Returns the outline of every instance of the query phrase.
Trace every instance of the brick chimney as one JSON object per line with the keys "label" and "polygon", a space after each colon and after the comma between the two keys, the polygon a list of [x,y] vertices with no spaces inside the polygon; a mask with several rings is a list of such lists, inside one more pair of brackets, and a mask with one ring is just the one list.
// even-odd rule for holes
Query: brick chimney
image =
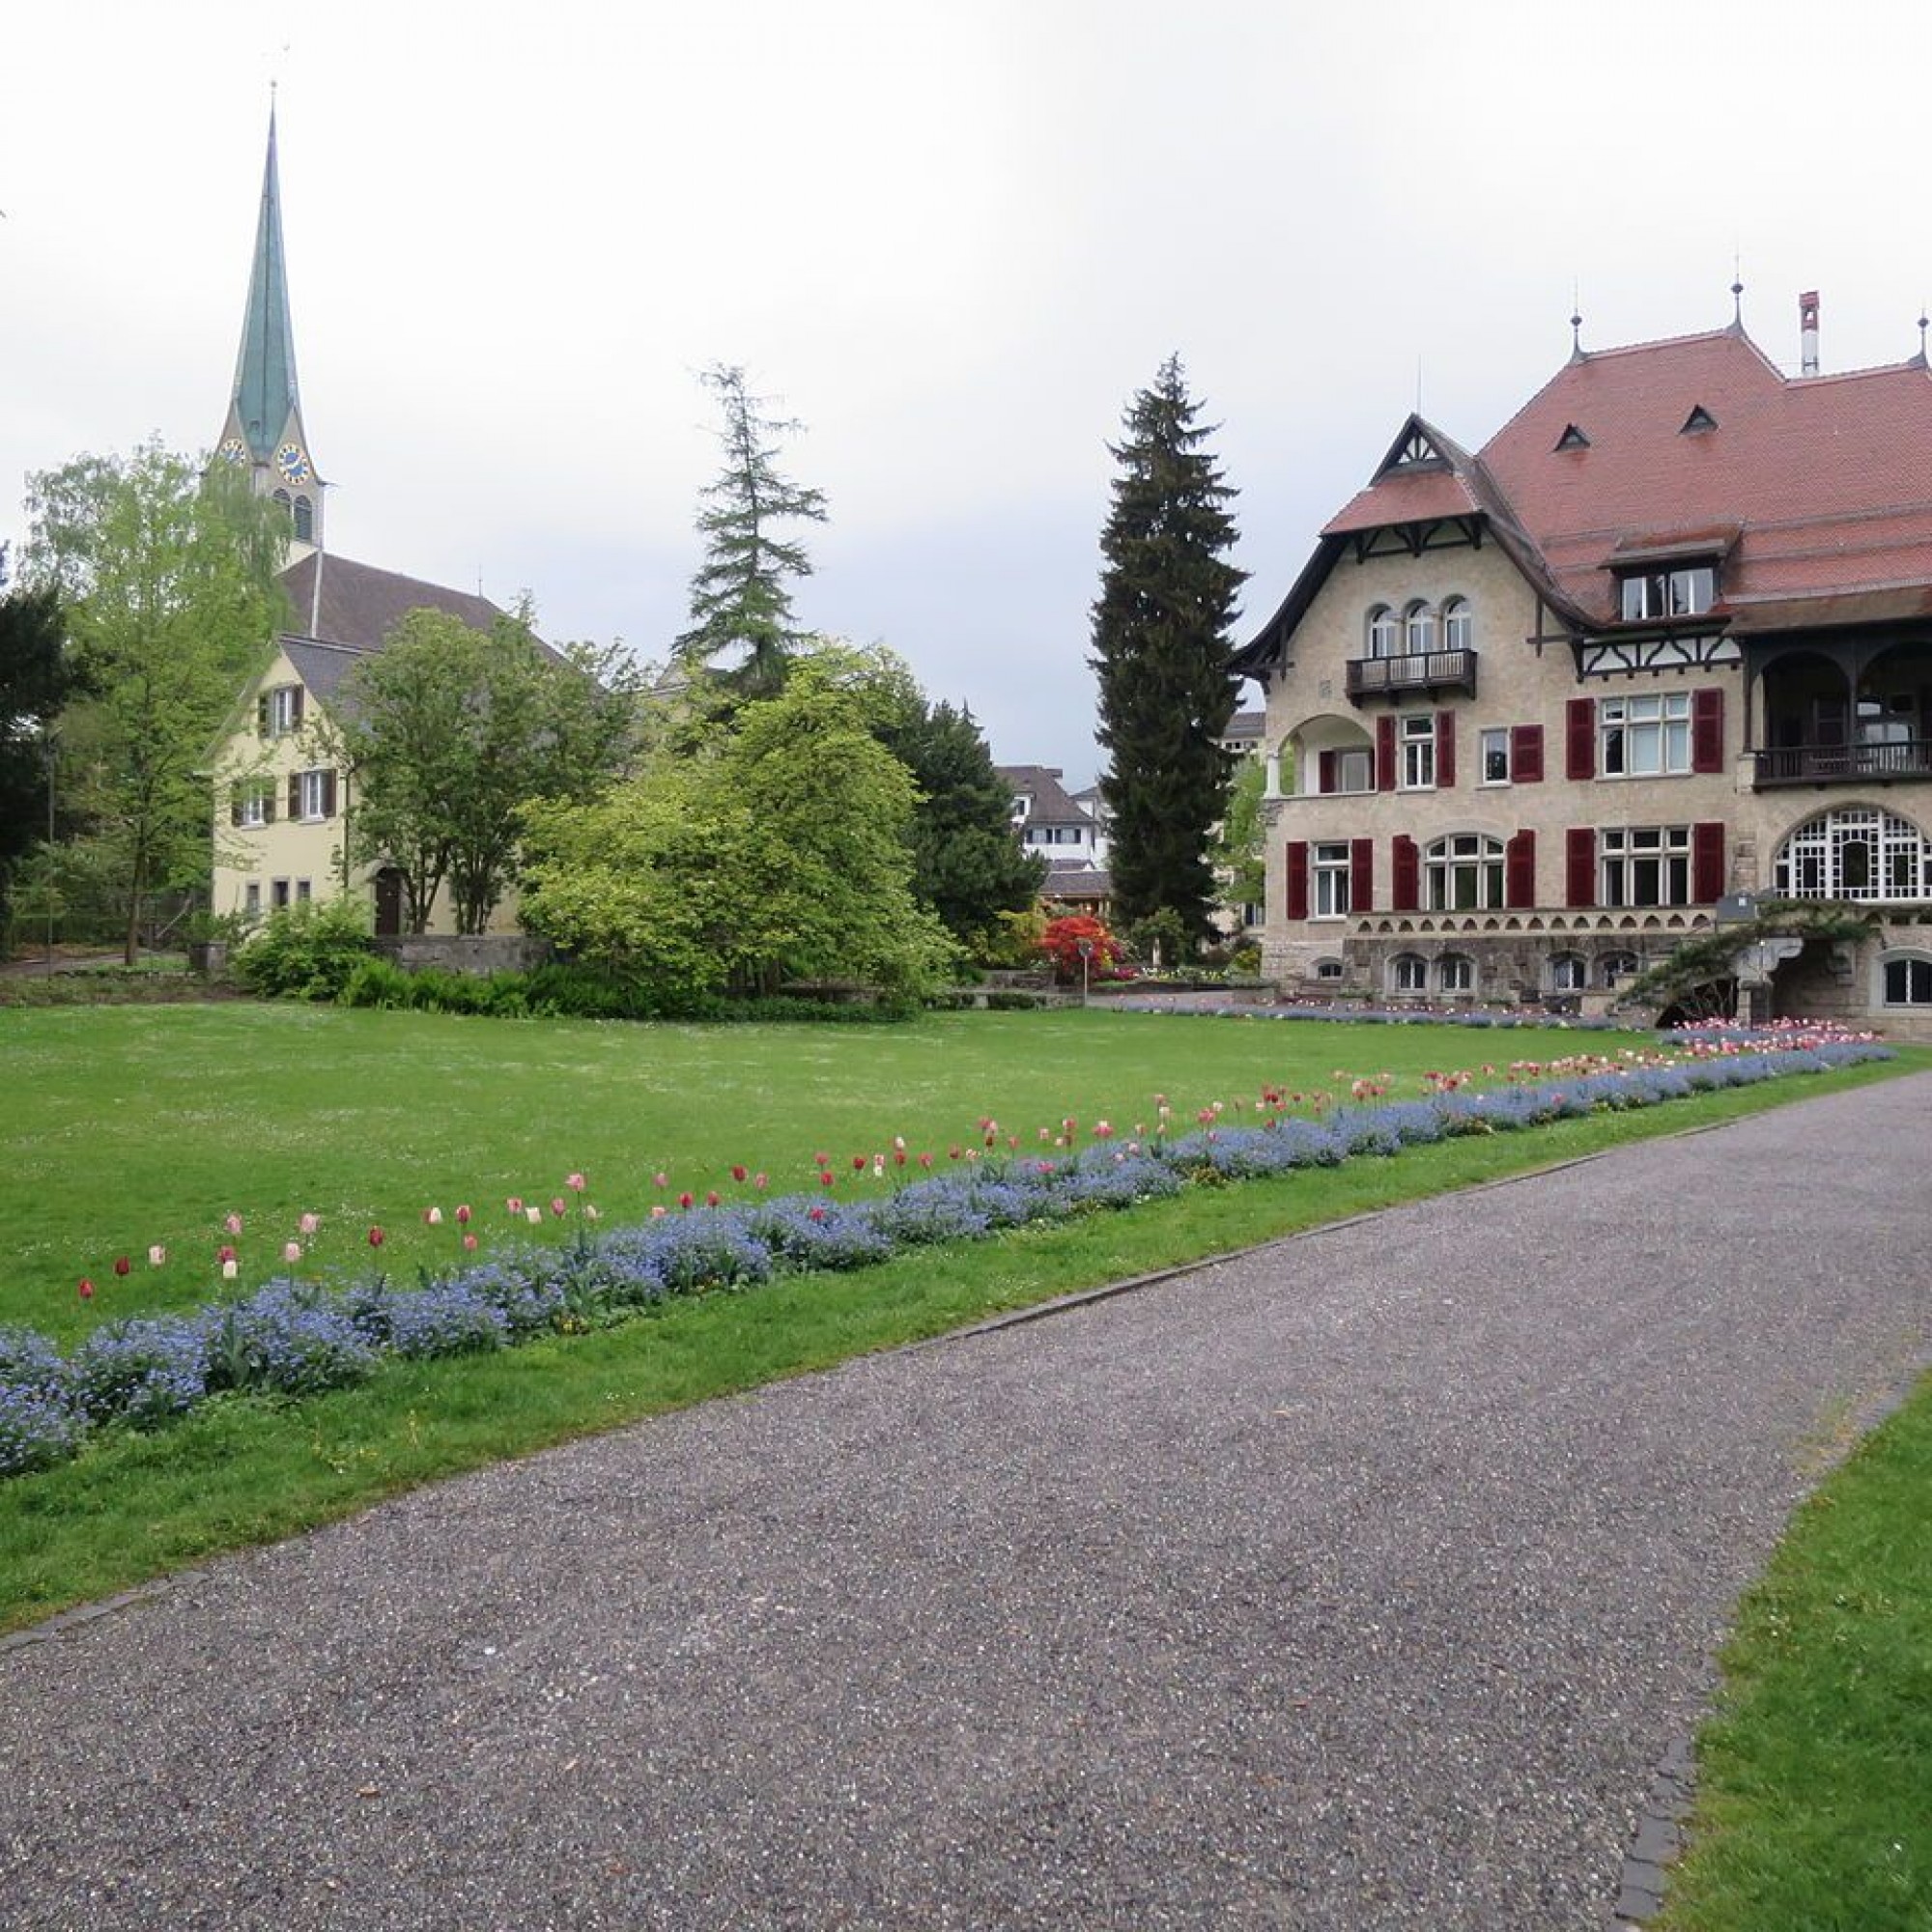
{"label": "brick chimney", "polygon": [[1819,296],[1817,291],[1801,293],[1799,298],[1801,335],[1801,375],[1808,377],[1819,374],[1818,326],[1819,310]]}

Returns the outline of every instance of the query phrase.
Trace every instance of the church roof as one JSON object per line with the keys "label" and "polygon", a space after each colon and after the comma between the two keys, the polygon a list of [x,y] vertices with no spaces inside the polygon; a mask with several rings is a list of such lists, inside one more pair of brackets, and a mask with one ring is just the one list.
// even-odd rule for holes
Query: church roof
{"label": "church roof", "polygon": [[487,598],[315,551],[285,569],[279,578],[293,610],[292,636],[358,652],[380,649],[397,624],[411,611],[427,608],[450,614],[473,629],[487,632],[505,613]]}
{"label": "church roof", "polygon": [[242,334],[236,366],[234,404],[253,459],[267,463],[292,412],[299,409],[294,346],[287,290],[280,210],[274,113],[271,109],[262,197]]}

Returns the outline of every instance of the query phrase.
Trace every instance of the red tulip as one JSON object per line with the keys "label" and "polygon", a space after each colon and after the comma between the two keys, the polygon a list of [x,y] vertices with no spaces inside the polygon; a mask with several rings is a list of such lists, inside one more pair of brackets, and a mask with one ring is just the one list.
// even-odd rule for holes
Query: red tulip
{"label": "red tulip", "polygon": [[228,1244],[222,1244],[217,1251],[217,1261],[225,1264],[235,1263],[238,1259],[237,1252],[233,1246]]}
{"label": "red tulip", "polygon": [[730,1170],[732,1179],[736,1182],[743,1183],[747,1179],[747,1169],[741,1164],[734,1164]]}
{"label": "red tulip", "polygon": [[91,1278],[83,1277],[78,1281],[77,1290],[79,1297],[84,1300],[89,1300],[94,1296],[95,1288]]}
{"label": "red tulip", "polygon": [[819,1178],[822,1186],[829,1188],[835,1185],[835,1176],[829,1169],[821,1171]]}
{"label": "red tulip", "polygon": [[469,1205],[459,1205],[455,1211],[455,1218],[459,1225],[467,1226],[472,1216],[472,1210]]}
{"label": "red tulip", "polygon": [[715,1190],[707,1191],[706,1200],[706,1206],[716,1208],[721,1203],[721,1195]]}
{"label": "red tulip", "polygon": [[384,1244],[384,1236],[383,1229],[379,1226],[373,1226],[368,1230],[367,1242],[373,1248],[379,1248]]}
{"label": "red tulip", "polygon": [[689,1191],[684,1191],[679,1194],[678,1203],[681,1208],[688,1209],[694,1206],[694,1195]]}
{"label": "red tulip", "polygon": [[130,1272],[130,1263],[125,1255],[116,1259],[113,1264],[114,1271],[117,1276],[125,1277]]}
{"label": "red tulip", "polygon": [[867,1164],[867,1156],[862,1153],[855,1153],[852,1157],[852,1166],[855,1171],[863,1171]]}

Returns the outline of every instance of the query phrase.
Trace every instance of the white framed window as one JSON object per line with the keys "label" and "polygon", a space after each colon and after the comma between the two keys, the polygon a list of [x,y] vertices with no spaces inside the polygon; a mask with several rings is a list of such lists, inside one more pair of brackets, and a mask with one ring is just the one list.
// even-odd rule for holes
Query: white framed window
{"label": "white framed window", "polygon": [[1398,722],[1401,788],[1406,790],[1432,789],[1435,783],[1435,745],[1436,720],[1434,713],[1404,715]]}
{"label": "white framed window", "polygon": [[1319,919],[1344,918],[1350,910],[1350,846],[1346,841],[1317,842],[1312,853],[1313,893],[1312,897],[1312,916]]}
{"label": "white framed window", "polygon": [[1426,655],[1435,648],[1436,613],[1429,605],[1418,600],[1407,607],[1404,616],[1404,639],[1406,652],[1410,655]]}
{"label": "white framed window", "polygon": [[303,688],[297,683],[270,687],[258,696],[258,731],[262,737],[274,738],[289,735],[299,729],[303,719]]}
{"label": "white framed window", "polygon": [[1428,990],[1428,974],[1427,961],[1419,955],[1412,953],[1404,953],[1395,956],[1390,963],[1390,984],[1393,991],[1406,994],[1421,994]]}
{"label": "white framed window", "polygon": [[335,774],[332,768],[314,768],[298,773],[297,793],[298,815],[303,822],[316,822],[332,816],[335,809]]}
{"label": "white framed window", "polygon": [[1599,771],[1607,776],[1653,776],[1690,773],[1691,769],[1690,692],[1638,695],[1599,700]]}
{"label": "white framed window", "polygon": [[1505,905],[1505,854],[1502,840],[1480,834],[1452,835],[1433,841],[1424,849],[1425,909],[1435,912],[1492,909],[1499,909]]}
{"label": "white framed window", "polygon": [[1799,826],[1777,850],[1774,869],[1775,889],[1783,896],[1913,902],[1932,898],[1932,847],[1913,822],[1875,807],[1847,807],[1821,813]]}
{"label": "white framed window", "polygon": [[1377,606],[1369,613],[1367,630],[1368,653],[1371,658],[1384,659],[1396,656],[1400,648],[1401,625],[1396,613],[1388,606]]}
{"label": "white framed window", "polygon": [[1242,902],[1240,909],[1241,923],[1244,930],[1253,930],[1265,924],[1265,909],[1263,903],[1255,901]]}
{"label": "white framed window", "polygon": [[1374,790],[1374,753],[1366,747],[1338,750],[1332,753],[1332,790],[1336,793],[1367,793]]}
{"label": "white framed window", "polygon": [[1717,573],[1714,565],[1700,564],[1672,569],[1639,572],[1622,578],[1620,585],[1620,612],[1626,622],[1700,614],[1710,610],[1716,599]]}
{"label": "white framed window", "polygon": [[1639,962],[1635,954],[1628,952],[1613,952],[1601,958],[1599,970],[1602,982],[1605,988],[1614,989],[1617,985],[1636,976],[1639,970]]}
{"label": "white framed window", "polygon": [[1684,826],[1605,828],[1600,831],[1600,905],[1606,908],[1678,906],[1690,903],[1690,827]]}
{"label": "white framed window", "polygon": [[274,791],[271,783],[265,781],[247,781],[239,786],[235,792],[233,823],[241,829],[257,829],[274,822]]}
{"label": "white framed window", "polygon": [[1908,954],[1886,958],[1882,963],[1883,1001],[1886,1006],[1915,1007],[1932,1007],[1932,956]]}
{"label": "white framed window", "polygon": [[1333,957],[1321,959],[1316,966],[1316,978],[1322,980],[1340,980],[1344,975],[1344,965],[1342,960]]}
{"label": "white framed window", "polygon": [[1551,989],[1558,992],[1581,991],[1587,986],[1587,966],[1582,956],[1575,953],[1560,953],[1553,956],[1548,964]]}
{"label": "white framed window", "polygon": [[1444,601],[1441,611],[1443,648],[1451,650],[1467,650],[1473,648],[1473,611],[1467,600],[1461,597],[1453,597]]}
{"label": "white framed window", "polygon": [[1474,990],[1475,982],[1474,961],[1466,954],[1444,954],[1437,963],[1439,989],[1446,994],[1471,994]]}
{"label": "white framed window", "polygon": [[1507,784],[1511,782],[1511,734],[1508,727],[1485,728],[1481,733],[1479,747],[1482,784]]}

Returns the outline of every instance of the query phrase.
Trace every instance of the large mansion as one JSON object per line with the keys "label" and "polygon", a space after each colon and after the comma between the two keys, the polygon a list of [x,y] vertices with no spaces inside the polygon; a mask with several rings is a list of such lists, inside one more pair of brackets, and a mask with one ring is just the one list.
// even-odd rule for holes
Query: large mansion
{"label": "large mansion", "polygon": [[1405,422],[1362,491],[1331,520],[1279,609],[1236,660],[1265,693],[1268,870],[1264,969],[1286,988],[1435,1001],[1565,998],[1588,1007],[1725,914],[1773,898],[1845,903],[1875,916],[1873,939],[1783,946],[1763,995],[1772,1009],[1875,1019],[1892,1033],[1932,1032],[1932,388],[1923,347],[1907,362],[1839,375],[1815,374],[1816,297],[1804,298],[1806,374],[1781,374],[1741,327],[1607,351],[1582,348],[1475,454],[1417,415]]}

